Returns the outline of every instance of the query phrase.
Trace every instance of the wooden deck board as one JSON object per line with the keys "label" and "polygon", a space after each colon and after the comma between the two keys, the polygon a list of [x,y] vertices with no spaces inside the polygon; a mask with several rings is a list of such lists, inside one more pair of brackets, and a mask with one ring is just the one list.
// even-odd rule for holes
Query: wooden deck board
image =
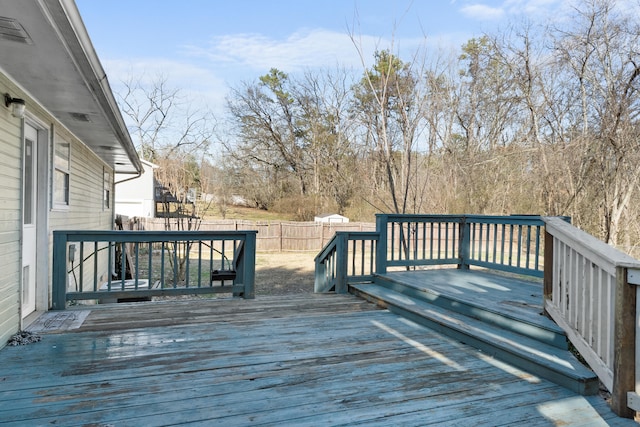
{"label": "wooden deck board", "polygon": [[261,298],[254,300],[205,300],[96,306],[78,330],[46,334],[41,342],[22,347],[4,348],[0,353],[0,422],[4,425],[90,425],[145,426],[178,424],[201,425],[432,425],[510,425],[525,419],[532,425],[584,425],[585,421],[613,425],[636,425],[631,421],[615,417],[599,396],[583,397],[494,360],[464,345],[349,295],[307,295],[288,298]]}
{"label": "wooden deck board", "polygon": [[543,295],[542,283],[533,278],[529,280],[505,276],[480,270],[432,269],[433,270],[394,272],[389,275],[415,287],[429,290],[434,293],[446,296],[452,296],[461,301],[474,305],[480,305],[487,309],[506,314],[535,323],[543,324],[552,328],[561,329],[543,315]]}

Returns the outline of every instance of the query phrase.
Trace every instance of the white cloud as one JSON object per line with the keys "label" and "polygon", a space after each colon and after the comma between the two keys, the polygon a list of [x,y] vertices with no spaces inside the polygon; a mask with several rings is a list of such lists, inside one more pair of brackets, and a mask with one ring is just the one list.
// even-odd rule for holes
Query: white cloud
{"label": "white cloud", "polygon": [[[310,68],[331,67],[338,65],[357,68],[361,67],[361,60],[357,49],[361,49],[366,62],[370,61],[376,49],[395,49],[391,41],[366,35],[356,36],[355,45],[347,33],[343,33],[321,29],[300,30],[281,40],[272,38],[259,34],[234,34],[213,38],[207,46],[188,46],[187,51],[189,55],[208,59],[213,66],[228,67],[242,66],[252,71],[253,76],[271,68],[277,68],[287,72],[295,72]],[[402,49],[414,49],[420,41],[414,40],[402,40]]]}
{"label": "white cloud", "polygon": [[489,6],[482,4],[471,4],[469,5],[463,6],[460,10],[465,16],[471,19],[482,21],[489,20],[499,20],[505,16],[505,10],[499,6],[498,8]]}
{"label": "white cloud", "polygon": [[516,14],[532,15],[536,15],[540,16],[549,15],[556,9],[558,5],[562,3],[562,0],[505,0],[504,6],[508,11],[509,14],[518,15]]}

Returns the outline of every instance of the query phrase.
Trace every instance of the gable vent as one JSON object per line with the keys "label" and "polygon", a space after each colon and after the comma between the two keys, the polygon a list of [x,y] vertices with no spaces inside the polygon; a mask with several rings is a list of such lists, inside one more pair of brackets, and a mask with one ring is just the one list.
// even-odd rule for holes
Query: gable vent
{"label": "gable vent", "polygon": [[91,121],[88,115],[84,113],[72,112],[69,113],[74,120],[84,122],[89,122]]}
{"label": "gable vent", "polygon": [[1,39],[19,42],[26,44],[32,45],[33,41],[21,24],[16,20],[12,18],[4,17],[0,17],[0,39]]}

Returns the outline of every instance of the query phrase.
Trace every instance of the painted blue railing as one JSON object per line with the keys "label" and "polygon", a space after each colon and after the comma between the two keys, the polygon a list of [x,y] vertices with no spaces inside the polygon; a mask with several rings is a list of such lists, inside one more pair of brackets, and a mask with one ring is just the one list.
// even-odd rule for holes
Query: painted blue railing
{"label": "painted blue railing", "polygon": [[256,231],[121,231],[106,230],[85,231],[55,230],[53,236],[52,310],[65,309],[67,301],[82,300],[109,301],[143,299],[155,296],[228,293],[246,298],[254,298],[256,235]]}
{"label": "painted blue railing", "polygon": [[[375,274],[383,274],[392,269],[414,269],[420,267],[455,265],[462,270],[474,266],[543,278],[544,272],[542,258],[544,222],[540,216],[530,215],[497,216],[481,215],[428,215],[378,214],[376,218],[376,232],[360,234],[350,233],[337,233],[316,258],[315,292],[324,292],[332,290],[338,292],[347,292],[347,284],[357,281],[369,280]],[[363,255],[361,251],[344,243],[353,240],[376,248],[368,259],[375,260],[370,271],[365,274],[356,274],[347,270],[349,260]]]}
{"label": "painted blue railing", "polygon": [[333,290],[339,293],[347,293],[347,283],[353,283],[371,281],[375,269],[377,245],[379,233],[375,232],[337,232],[315,259],[315,277],[314,292],[327,292]]}

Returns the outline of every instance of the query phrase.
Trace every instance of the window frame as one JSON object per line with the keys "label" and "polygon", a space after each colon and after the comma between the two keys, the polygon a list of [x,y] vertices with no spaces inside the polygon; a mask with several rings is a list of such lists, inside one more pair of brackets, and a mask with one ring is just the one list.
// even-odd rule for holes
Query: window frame
{"label": "window frame", "polygon": [[[59,210],[69,210],[71,199],[70,185],[71,181],[71,142],[59,136],[54,138],[54,146],[52,152],[52,187],[51,192],[52,208]],[[62,189],[64,193],[63,199],[59,199],[59,187],[61,179],[66,181],[62,185]],[[66,157],[60,156],[61,148],[66,152]],[[66,151],[64,148],[66,145]]]}
{"label": "window frame", "polygon": [[112,176],[111,172],[105,167],[103,167],[103,192],[102,203],[103,211],[107,211],[111,209],[113,205],[113,194],[112,187],[113,187],[111,178]]}

